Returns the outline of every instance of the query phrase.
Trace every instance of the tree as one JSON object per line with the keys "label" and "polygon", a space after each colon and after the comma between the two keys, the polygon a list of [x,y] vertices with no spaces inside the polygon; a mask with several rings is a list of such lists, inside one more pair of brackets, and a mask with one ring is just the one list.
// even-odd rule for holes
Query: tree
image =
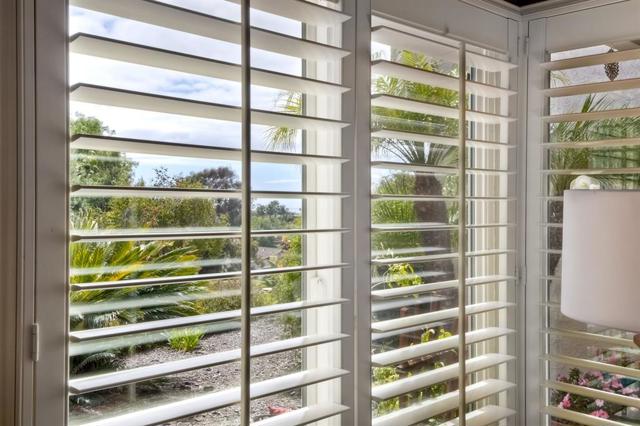
{"label": "tree", "polygon": [[[202,170],[204,171],[191,173],[187,177],[177,179],[187,185],[192,184],[202,185],[203,188],[216,189],[228,189],[232,190],[241,188],[241,183],[234,171],[227,167],[219,167]],[[241,216],[241,201],[235,198],[228,198],[226,199],[220,199],[216,200],[216,211],[219,216],[227,216],[230,226],[240,226]]]}
{"label": "tree", "polygon": [[[394,138],[373,138],[372,149],[377,155],[385,155],[404,163],[419,164],[434,166],[454,166],[458,160],[457,147],[441,146]],[[419,133],[439,134],[445,136],[456,136],[458,131],[458,120],[380,107],[372,107],[372,127]],[[458,93],[454,91],[390,77],[379,77],[374,84],[375,92],[433,103],[456,108],[458,101]],[[405,173],[393,175],[398,176],[394,183],[402,182],[402,186],[391,185],[393,179],[387,178],[378,186],[377,191],[384,194],[449,195],[455,195],[457,185],[453,185],[454,193],[448,194],[444,191],[451,189],[436,175],[425,173],[415,173],[411,175]],[[412,222],[425,223],[449,223],[450,214],[446,201],[408,201],[413,207],[415,216]],[[443,252],[451,251],[454,232],[433,230],[420,233],[419,240],[406,241],[416,246],[441,248]],[[441,65],[422,55],[406,51],[392,51],[391,55],[396,62],[424,70],[442,72]],[[397,217],[398,209],[398,201],[377,201],[373,207],[373,217],[384,222],[402,223],[408,217]],[[454,276],[451,261],[436,261],[429,264],[429,270],[446,272],[450,277]],[[386,238],[393,239],[390,232]],[[379,244],[385,243],[380,237]],[[382,215],[389,214],[386,220]],[[390,204],[397,208],[389,208]]]}
{"label": "tree", "polygon": [[[123,154],[119,152],[88,150],[75,150],[70,160],[70,184],[97,185],[107,185],[126,186],[130,184],[133,177],[133,173],[136,163],[129,159]],[[95,136],[114,135],[115,133],[98,118],[90,117],[77,113],[75,118],[70,121],[70,132],[71,136],[82,135]],[[94,210],[104,212],[107,208],[108,200],[99,198],[89,199],[71,199],[72,214],[84,210]]]}

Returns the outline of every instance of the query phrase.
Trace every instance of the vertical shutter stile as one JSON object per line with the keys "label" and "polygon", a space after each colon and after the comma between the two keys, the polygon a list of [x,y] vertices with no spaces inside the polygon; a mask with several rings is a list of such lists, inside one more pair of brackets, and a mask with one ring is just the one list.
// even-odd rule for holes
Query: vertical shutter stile
{"label": "vertical shutter stile", "polygon": [[467,380],[466,369],[467,362],[466,357],[466,275],[467,266],[466,249],[467,245],[466,230],[466,143],[467,136],[466,117],[466,43],[461,42],[459,46],[459,83],[458,96],[459,108],[458,131],[459,135],[458,182],[459,201],[458,232],[458,296],[459,300],[458,325],[458,344],[459,388],[465,390],[459,393],[458,417],[460,426],[466,426],[466,387]]}
{"label": "vertical shutter stile", "polygon": [[251,152],[251,34],[250,11],[250,0],[241,0],[241,67],[242,117],[241,152],[242,156],[241,165],[242,172],[241,223],[241,260],[242,264],[241,289],[241,361],[240,366],[241,372],[240,387],[241,391],[240,406],[240,426],[247,426],[251,421],[251,350],[251,304],[252,300],[251,277],[251,222],[252,178],[251,167],[252,163]]}

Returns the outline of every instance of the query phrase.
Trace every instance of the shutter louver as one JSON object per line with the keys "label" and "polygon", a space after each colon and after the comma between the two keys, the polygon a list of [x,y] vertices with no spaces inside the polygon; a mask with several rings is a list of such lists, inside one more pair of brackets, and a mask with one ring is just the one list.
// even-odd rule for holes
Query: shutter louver
{"label": "shutter louver", "polygon": [[[508,395],[515,377],[513,349],[515,292],[515,149],[515,65],[493,54],[443,36],[433,35],[374,16],[372,32],[372,238],[372,392],[374,425],[459,424],[459,408],[464,405],[466,425],[491,425],[515,414]],[[461,50],[467,63],[463,73],[459,69]],[[460,115],[467,117],[463,136],[460,130]],[[461,262],[466,266],[466,280],[459,275]],[[464,226],[459,222],[461,202],[464,209]],[[458,389],[465,388],[464,404]],[[466,386],[460,386],[460,377],[466,377]],[[458,359],[463,348],[464,366]]]}
{"label": "shutter louver", "polygon": [[[343,226],[342,200],[351,195],[344,192],[341,177],[344,165],[342,131],[352,123],[343,120],[342,101],[351,89],[342,84],[342,62],[351,52],[342,46],[342,25],[354,25],[349,15],[336,8],[301,0],[251,0],[251,63],[249,72],[252,93],[249,122],[244,119],[239,90],[247,85],[238,56],[242,46],[239,0],[218,0],[205,4],[189,0],[70,0],[70,102],[72,133],[70,144],[70,202],[69,421],[84,426],[180,424],[240,424],[239,406],[249,407],[252,424],[298,426],[338,416],[348,410],[339,396],[341,378],[350,373],[341,368],[340,353],[348,336],[342,333],[341,306],[351,300],[341,284],[344,263],[340,247],[343,236],[351,230]],[[250,234],[243,229],[241,202],[251,205]],[[250,122],[253,136],[242,148],[240,127]],[[243,269],[242,249],[251,249],[250,268]],[[241,182],[241,169],[251,167],[252,182]],[[251,307],[240,301],[243,288],[251,291]],[[243,309],[249,309],[250,327],[241,327]],[[250,329],[250,347],[240,339],[245,329]],[[252,196],[243,198],[242,185],[249,185]],[[250,271],[251,283],[241,280],[243,271]],[[251,163],[242,159],[249,146]],[[249,351],[249,368],[241,363]]]}
{"label": "shutter louver", "polygon": [[[542,217],[541,225],[540,270],[536,272],[543,290],[542,311],[543,352],[542,359],[546,376],[542,381],[546,396],[543,411],[551,422],[600,426],[607,425],[623,426],[635,422],[630,413],[638,410],[638,391],[636,383],[640,376],[637,350],[632,333],[578,322],[562,315],[560,309],[563,215],[563,194],[579,176],[586,182],[581,188],[623,190],[637,190],[640,186],[640,151],[638,147],[640,109],[637,100],[640,83],[640,49],[612,51],[610,46],[602,45],[551,54],[550,60],[541,64],[542,69],[548,72],[548,87],[542,91],[547,105],[546,115],[541,117],[545,125],[544,140],[539,143],[543,167],[540,173],[542,194],[540,198]],[[617,64],[621,73],[611,80],[604,68],[608,64]]]}

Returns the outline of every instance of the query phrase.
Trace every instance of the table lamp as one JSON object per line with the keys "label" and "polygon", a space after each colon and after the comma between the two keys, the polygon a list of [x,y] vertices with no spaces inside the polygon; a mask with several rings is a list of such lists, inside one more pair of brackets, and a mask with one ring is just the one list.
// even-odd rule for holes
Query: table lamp
{"label": "table lamp", "polygon": [[562,315],[582,322],[629,331],[636,333],[634,340],[640,347],[640,191],[578,190],[569,190],[564,192],[561,304]]}

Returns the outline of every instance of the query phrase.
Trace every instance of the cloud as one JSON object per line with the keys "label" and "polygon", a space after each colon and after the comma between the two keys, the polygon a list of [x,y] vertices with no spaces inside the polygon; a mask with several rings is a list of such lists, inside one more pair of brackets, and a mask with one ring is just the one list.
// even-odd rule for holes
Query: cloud
{"label": "cloud", "polygon": [[[71,84],[80,82],[236,106],[240,104],[241,88],[240,83],[83,55],[72,54],[70,58],[70,80]],[[239,123],[82,103],[72,101],[70,108],[72,115],[79,113],[98,118],[119,136],[125,137],[222,147],[240,148],[241,128]],[[83,32],[194,55],[236,63],[240,62],[240,49],[238,45],[78,8],[70,7],[70,33]],[[150,179],[156,167],[167,166],[172,174],[187,174],[207,167],[230,166],[240,174],[239,162],[128,154],[139,163],[135,176]],[[255,190],[301,190],[301,166],[291,165],[256,163],[253,168],[253,185]],[[165,2],[234,21],[239,21],[239,5],[221,0],[163,0]],[[302,61],[298,58],[252,49],[252,66],[301,76]],[[252,25],[298,37],[301,35],[301,23],[254,10],[251,15]],[[282,91],[261,87],[252,87],[252,107],[273,110]],[[252,126],[252,145],[254,149],[266,149],[268,140],[267,126]],[[289,208],[300,210],[300,200],[283,200]],[[300,133],[296,139],[300,143]]]}

